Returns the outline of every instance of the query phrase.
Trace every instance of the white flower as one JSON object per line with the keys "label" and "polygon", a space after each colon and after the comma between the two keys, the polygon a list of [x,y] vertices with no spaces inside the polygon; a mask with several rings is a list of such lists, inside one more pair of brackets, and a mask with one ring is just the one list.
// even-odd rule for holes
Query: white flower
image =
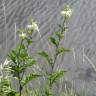
{"label": "white flower", "polygon": [[34,31],[39,31],[39,28],[36,22],[32,21],[32,25],[27,25],[27,26],[28,29],[32,29]]}
{"label": "white flower", "polygon": [[39,30],[38,26],[36,22],[32,22],[32,27],[34,31],[39,31]]}
{"label": "white flower", "polygon": [[32,25],[27,25],[27,28],[30,29],[32,28]]}
{"label": "white flower", "polygon": [[20,33],[22,34],[19,34],[19,37],[22,39],[24,39],[28,36],[24,33]]}
{"label": "white flower", "polygon": [[66,18],[70,18],[72,14],[72,10],[69,5],[68,5],[63,8],[65,9],[61,11],[61,15],[65,17]]}
{"label": "white flower", "polygon": [[8,65],[11,61],[7,59],[6,59],[3,64],[4,65]]}

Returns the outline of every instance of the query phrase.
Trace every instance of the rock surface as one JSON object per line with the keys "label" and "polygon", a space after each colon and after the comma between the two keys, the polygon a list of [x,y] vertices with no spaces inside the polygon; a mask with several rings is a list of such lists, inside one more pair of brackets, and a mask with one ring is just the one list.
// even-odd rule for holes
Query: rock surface
{"label": "rock surface", "polygon": [[[61,21],[62,21],[62,17],[60,15],[60,11],[66,3],[67,4],[72,4],[72,6],[74,10],[74,12],[70,21],[69,28],[69,32],[66,33],[65,41],[61,44],[69,48],[73,48],[75,50],[74,51],[65,56],[62,60],[58,59],[58,63],[61,64],[62,68],[65,68],[69,70],[69,71],[66,77],[67,79],[74,80],[76,83],[76,85],[82,88],[82,86],[85,82],[85,86],[89,86],[87,88],[91,90],[92,90],[92,92],[96,93],[96,85],[94,82],[96,79],[96,73],[92,67],[92,64],[95,64],[96,58],[96,19],[95,21],[96,15],[96,0],[49,0],[0,0],[0,59],[1,61],[4,60],[4,59],[11,48],[15,46],[15,23],[18,30],[18,28],[20,28],[24,27],[28,22],[28,20],[31,16],[32,17],[35,19],[36,19],[40,26],[40,32],[42,36],[42,40],[37,33],[33,35],[38,41],[36,45],[34,44],[35,46],[30,48],[31,53],[34,54],[35,51],[39,49],[37,48],[48,50],[48,41],[46,40],[51,33],[57,30],[57,23]],[[82,84],[80,83],[81,81],[82,83]],[[95,96],[96,96],[96,94],[94,95]]]}

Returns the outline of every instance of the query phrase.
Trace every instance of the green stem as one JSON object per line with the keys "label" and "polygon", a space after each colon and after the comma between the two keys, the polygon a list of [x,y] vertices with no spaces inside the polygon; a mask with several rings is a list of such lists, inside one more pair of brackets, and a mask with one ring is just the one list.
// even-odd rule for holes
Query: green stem
{"label": "green stem", "polygon": [[[21,96],[22,94],[22,89],[21,80],[20,73],[18,71],[18,76],[17,77],[19,81],[19,95]],[[20,63],[19,58],[21,47],[23,42],[23,38],[21,41],[19,50],[17,58],[18,62],[17,60],[17,66],[20,67]]]}
{"label": "green stem", "polygon": [[[54,58],[53,65],[52,63],[51,70],[52,68],[51,75],[53,72],[53,70],[58,56],[58,52],[57,51],[59,47],[61,39],[62,38],[59,38],[58,45],[56,47]],[[65,32],[64,31],[64,27],[67,27],[65,25],[66,19],[67,18],[65,18],[62,25],[63,26],[63,30],[62,28],[61,33]],[[49,87],[52,88],[51,80],[49,80]]]}
{"label": "green stem", "polygon": [[[20,96],[22,95],[23,84],[22,86],[21,81],[22,81],[25,71],[24,72],[23,70],[22,75],[21,77],[19,72],[18,74],[19,84],[19,92]],[[24,40],[22,38],[19,50],[18,57],[20,54],[21,47],[22,45]],[[18,60],[18,67],[20,67],[19,63],[20,63]],[[27,44],[27,50],[28,48],[29,44],[28,46]],[[24,63],[24,62],[23,61],[23,63]]]}
{"label": "green stem", "polygon": [[57,50],[59,46],[59,43],[57,47],[56,45],[56,49],[54,57],[54,61],[52,65],[52,74],[53,72],[54,66],[56,62],[58,54],[57,55]]}
{"label": "green stem", "polygon": [[20,96],[21,96],[22,92],[22,89],[21,80],[19,80],[19,90]]}

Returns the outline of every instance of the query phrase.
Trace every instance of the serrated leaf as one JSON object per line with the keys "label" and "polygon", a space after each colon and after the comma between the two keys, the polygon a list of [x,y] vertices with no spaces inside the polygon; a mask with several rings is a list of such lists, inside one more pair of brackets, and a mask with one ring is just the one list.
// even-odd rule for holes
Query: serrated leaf
{"label": "serrated leaf", "polygon": [[23,87],[24,86],[30,82],[31,81],[35,79],[36,79],[42,75],[35,74],[31,74],[25,78],[22,82]]}
{"label": "serrated leaf", "polygon": [[18,54],[18,58],[21,60],[26,60],[28,57],[28,53],[26,48],[24,44],[23,43],[20,47],[19,45],[19,49],[16,50],[19,51]]}
{"label": "serrated leaf", "polygon": [[64,32],[66,32],[67,29],[68,31],[68,27],[64,27],[64,29],[62,25],[58,24],[59,28]]}
{"label": "serrated leaf", "polygon": [[43,51],[41,51],[37,53],[39,54],[39,55],[43,57],[47,60],[49,60],[49,56],[47,52]]}
{"label": "serrated leaf", "polygon": [[8,53],[8,57],[12,60],[12,62],[16,63],[16,58],[17,54],[13,49],[10,53],[9,55]]}
{"label": "serrated leaf", "polygon": [[45,96],[53,96],[53,90],[48,86],[46,86],[45,91]]}
{"label": "serrated leaf", "polygon": [[56,46],[59,44],[58,39],[57,41],[55,37],[51,37],[49,38],[51,42],[52,43]]}
{"label": "serrated leaf", "polygon": [[64,34],[60,32],[55,32],[56,36],[60,39],[62,39],[64,36]]}
{"label": "serrated leaf", "polygon": [[22,73],[23,72],[28,68],[29,68],[36,63],[36,61],[32,59],[28,62],[26,63],[28,64],[24,64],[20,66],[12,65],[10,65],[10,70],[12,75],[13,73],[13,76],[17,76],[18,73]]}
{"label": "serrated leaf", "polygon": [[16,96],[20,96],[16,94],[18,93],[16,92],[15,91],[11,89],[8,93],[7,96]]}
{"label": "serrated leaf", "polygon": [[62,29],[63,29],[62,25],[60,24],[57,25]]}
{"label": "serrated leaf", "polygon": [[22,67],[21,65],[22,70],[24,70],[31,67],[32,65],[36,64],[36,60],[31,59],[29,60],[28,61],[26,65],[25,63]]}
{"label": "serrated leaf", "polygon": [[37,53],[44,58],[45,59],[46,59],[49,64],[52,65],[53,61],[52,58],[49,57],[48,53],[44,51],[41,51]]}
{"label": "serrated leaf", "polygon": [[32,40],[27,38],[26,39],[26,40],[28,44],[28,45],[32,44]]}
{"label": "serrated leaf", "polygon": [[14,77],[18,75],[17,74],[21,72],[22,70],[20,67],[16,66],[10,66],[11,68],[11,73]]}
{"label": "serrated leaf", "polygon": [[70,49],[62,47],[57,49],[57,54],[65,53],[66,52],[70,52]]}
{"label": "serrated leaf", "polygon": [[50,75],[49,76],[49,80],[51,81],[51,85],[52,84],[62,77],[65,75],[63,74],[67,71],[61,70],[59,71],[57,71],[53,73]]}

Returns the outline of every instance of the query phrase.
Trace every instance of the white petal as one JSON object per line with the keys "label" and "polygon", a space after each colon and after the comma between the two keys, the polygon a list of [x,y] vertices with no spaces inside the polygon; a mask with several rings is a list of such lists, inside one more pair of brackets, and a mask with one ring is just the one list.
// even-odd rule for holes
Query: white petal
{"label": "white petal", "polygon": [[29,29],[32,28],[32,25],[27,25],[28,30]]}

